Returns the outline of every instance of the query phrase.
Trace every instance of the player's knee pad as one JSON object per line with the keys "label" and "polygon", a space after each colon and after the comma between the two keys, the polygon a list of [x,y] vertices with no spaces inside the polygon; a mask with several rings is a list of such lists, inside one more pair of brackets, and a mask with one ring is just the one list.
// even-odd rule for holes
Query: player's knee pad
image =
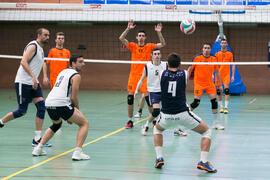
{"label": "player's knee pad", "polygon": [[217,109],[218,108],[218,104],[216,100],[216,98],[215,98],[211,100],[212,109]]}
{"label": "player's knee pad", "polygon": [[212,132],[211,129],[209,129],[203,133],[202,136],[202,137],[206,138],[211,139]]}
{"label": "player's knee pad", "polygon": [[163,131],[162,131],[156,128],[158,127],[154,126],[153,131],[154,136],[156,134],[162,134]]}
{"label": "player's knee pad", "polygon": [[127,101],[128,105],[133,105],[134,101],[134,96],[132,95],[128,95],[127,97]]}
{"label": "player's knee pad", "polygon": [[61,128],[62,122],[62,120],[60,123],[56,124],[52,123],[54,124],[50,126],[50,129],[55,133]]}
{"label": "player's knee pad", "polygon": [[46,110],[45,104],[44,100],[37,102],[35,105],[37,109],[36,117],[41,118],[39,119],[44,119]]}
{"label": "player's knee pad", "polygon": [[225,95],[229,95],[229,88],[225,88],[224,91]]}
{"label": "player's knee pad", "polygon": [[19,104],[19,108],[17,110],[13,111],[13,114],[14,118],[18,118],[24,115],[27,111],[28,105],[24,104],[20,105]]}
{"label": "player's knee pad", "polygon": [[217,95],[221,95],[221,93],[219,89],[217,89]]}
{"label": "player's knee pad", "polygon": [[148,106],[151,107],[149,99],[149,96],[145,96],[145,99]]}
{"label": "player's knee pad", "polygon": [[155,119],[160,113],[160,109],[158,108],[154,108],[152,114],[152,115]]}
{"label": "player's knee pad", "polygon": [[190,105],[192,109],[194,109],[199,106],[200,102],[200,100],[198,99],[194,99],[194,100]]}

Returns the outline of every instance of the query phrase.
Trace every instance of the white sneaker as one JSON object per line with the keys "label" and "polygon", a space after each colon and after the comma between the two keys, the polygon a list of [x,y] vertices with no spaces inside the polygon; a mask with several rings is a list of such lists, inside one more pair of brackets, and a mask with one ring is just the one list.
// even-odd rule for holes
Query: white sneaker
{"label": "white sneaker", "polygon": [[215,123],[213,127],[214,129],[219,130],[224,130],[226,128],[218,123]]}
{"label": "white sneaker", "polygon": [[32,154],[34,156],[43,156],[47,155],[46,151],[42,150],[44,149],[37,146],[33,149]]}
{"label": "white sneaker", "polygon": [[134,115],[134,118],[141,118],[142,117],[142,113],[138,112]]}
{"label": "white sneaker", "polygon": [[72,156],[72,160],[78,161],[83,160],[89,160],[90,158],[91,157],[87,155],[82,152],[74,151],[73,155]]}
{"label": "white sneaker", "polygon": [[180,129],[175,129],[174,131],[174,135],[177,136],[187,136],[188,134]]}
{"label": "white sneaker", "polygon": [[148,132],[149,128],[148,126],[144,125],[142,127],[141,134],[144,136],[146,136]]}

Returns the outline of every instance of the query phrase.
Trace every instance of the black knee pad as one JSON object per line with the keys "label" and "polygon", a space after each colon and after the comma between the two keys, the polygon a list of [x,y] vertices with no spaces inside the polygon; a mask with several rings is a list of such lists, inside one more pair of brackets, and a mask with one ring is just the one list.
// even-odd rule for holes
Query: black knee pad
{"label": "black knee pad", "polygon": [[145,96],[145,99],[148,106],[151,107],[149,99],[149,96]]}
{"label": "black knee pad", "polygon": [[37,109],[36,117],[41,118],[39,119],[44,119],[45,115],[45,113],[46,109],[44,100],[37,102],[35,105]]}
{"label": "black knee pad", "polygon": [[127,97],[127,101],[128,105],[133,105],[134,101],[134,96],[132,95],[128,95]]}
{"label": "black knee pad", "polygon": [[29,106],[25,104],[21,104],[20,106],[19,104],[19,108],[17,110],[13,111],[13,114],[14,118],[18,118],[22,116],[27,112],[28,107]]}
{"label": "black knee pad", "polygon": [[61,127],[62,123],[62,120],[60,123],[51,125],[50,128],[55,134]]}
{"label": "black knee pad", "polygon": [[155,119],[160,113],[160,109],[158,108],[154,108],[152,114],[152,115]]}
{"label": "black knee pad", "polygon": [[217,95],[221,95],[221,93],[219,89],[217,87]]}
{"label": "black knee pad", "polygon": [[198,99],[194,99],[194,100],[190,105],[192,109],[194,109],[199,106],[200,102],[200,100]]}
{"label": "black knee pad", "polygon": [[217,109],[218,108],[218,104],[216,100],[216,98],[215,98],[211,100],[212,109]]}
{"label": "black knee pad", "polygon": [[224,89],[225,95],[229,95],[229,88],[226,88]]}

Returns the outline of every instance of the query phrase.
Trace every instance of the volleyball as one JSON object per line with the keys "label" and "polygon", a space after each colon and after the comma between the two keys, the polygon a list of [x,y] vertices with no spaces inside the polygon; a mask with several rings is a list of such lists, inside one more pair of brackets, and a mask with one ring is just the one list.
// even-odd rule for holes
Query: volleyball
{"label": "volleyball", "polygon": [[193,33],[194,32],[196,28],[195,21],[191,20],[193,19],[188,18],[184,19],[182,22],[181,20],[180,28],[182,32],[188,35]]}

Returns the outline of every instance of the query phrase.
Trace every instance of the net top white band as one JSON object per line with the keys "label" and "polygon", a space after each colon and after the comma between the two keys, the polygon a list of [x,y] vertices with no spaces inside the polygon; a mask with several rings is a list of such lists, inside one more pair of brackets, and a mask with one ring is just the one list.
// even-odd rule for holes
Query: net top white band
{"label": "net top white band", "polygon": [[[183,62],[182,60],[181,64],[184,65],[222,65],[270,65],[270,62],[265,62],[267,61],[261,62],[263,61],[249,62],[214,62],[216,63],[210,62]],[[90,59],[84,59],[85,62],[98,63],[110,63],[129,64],[145,64],[148,62],[146,61],[139,61],[121,60],[108,60]],[[11,59],[22,59],[22,56],[8,55],[0,55],[0,58]],[[45,60],[65,61],[69,61],[69,59],[59,58],[45,58]]]}

